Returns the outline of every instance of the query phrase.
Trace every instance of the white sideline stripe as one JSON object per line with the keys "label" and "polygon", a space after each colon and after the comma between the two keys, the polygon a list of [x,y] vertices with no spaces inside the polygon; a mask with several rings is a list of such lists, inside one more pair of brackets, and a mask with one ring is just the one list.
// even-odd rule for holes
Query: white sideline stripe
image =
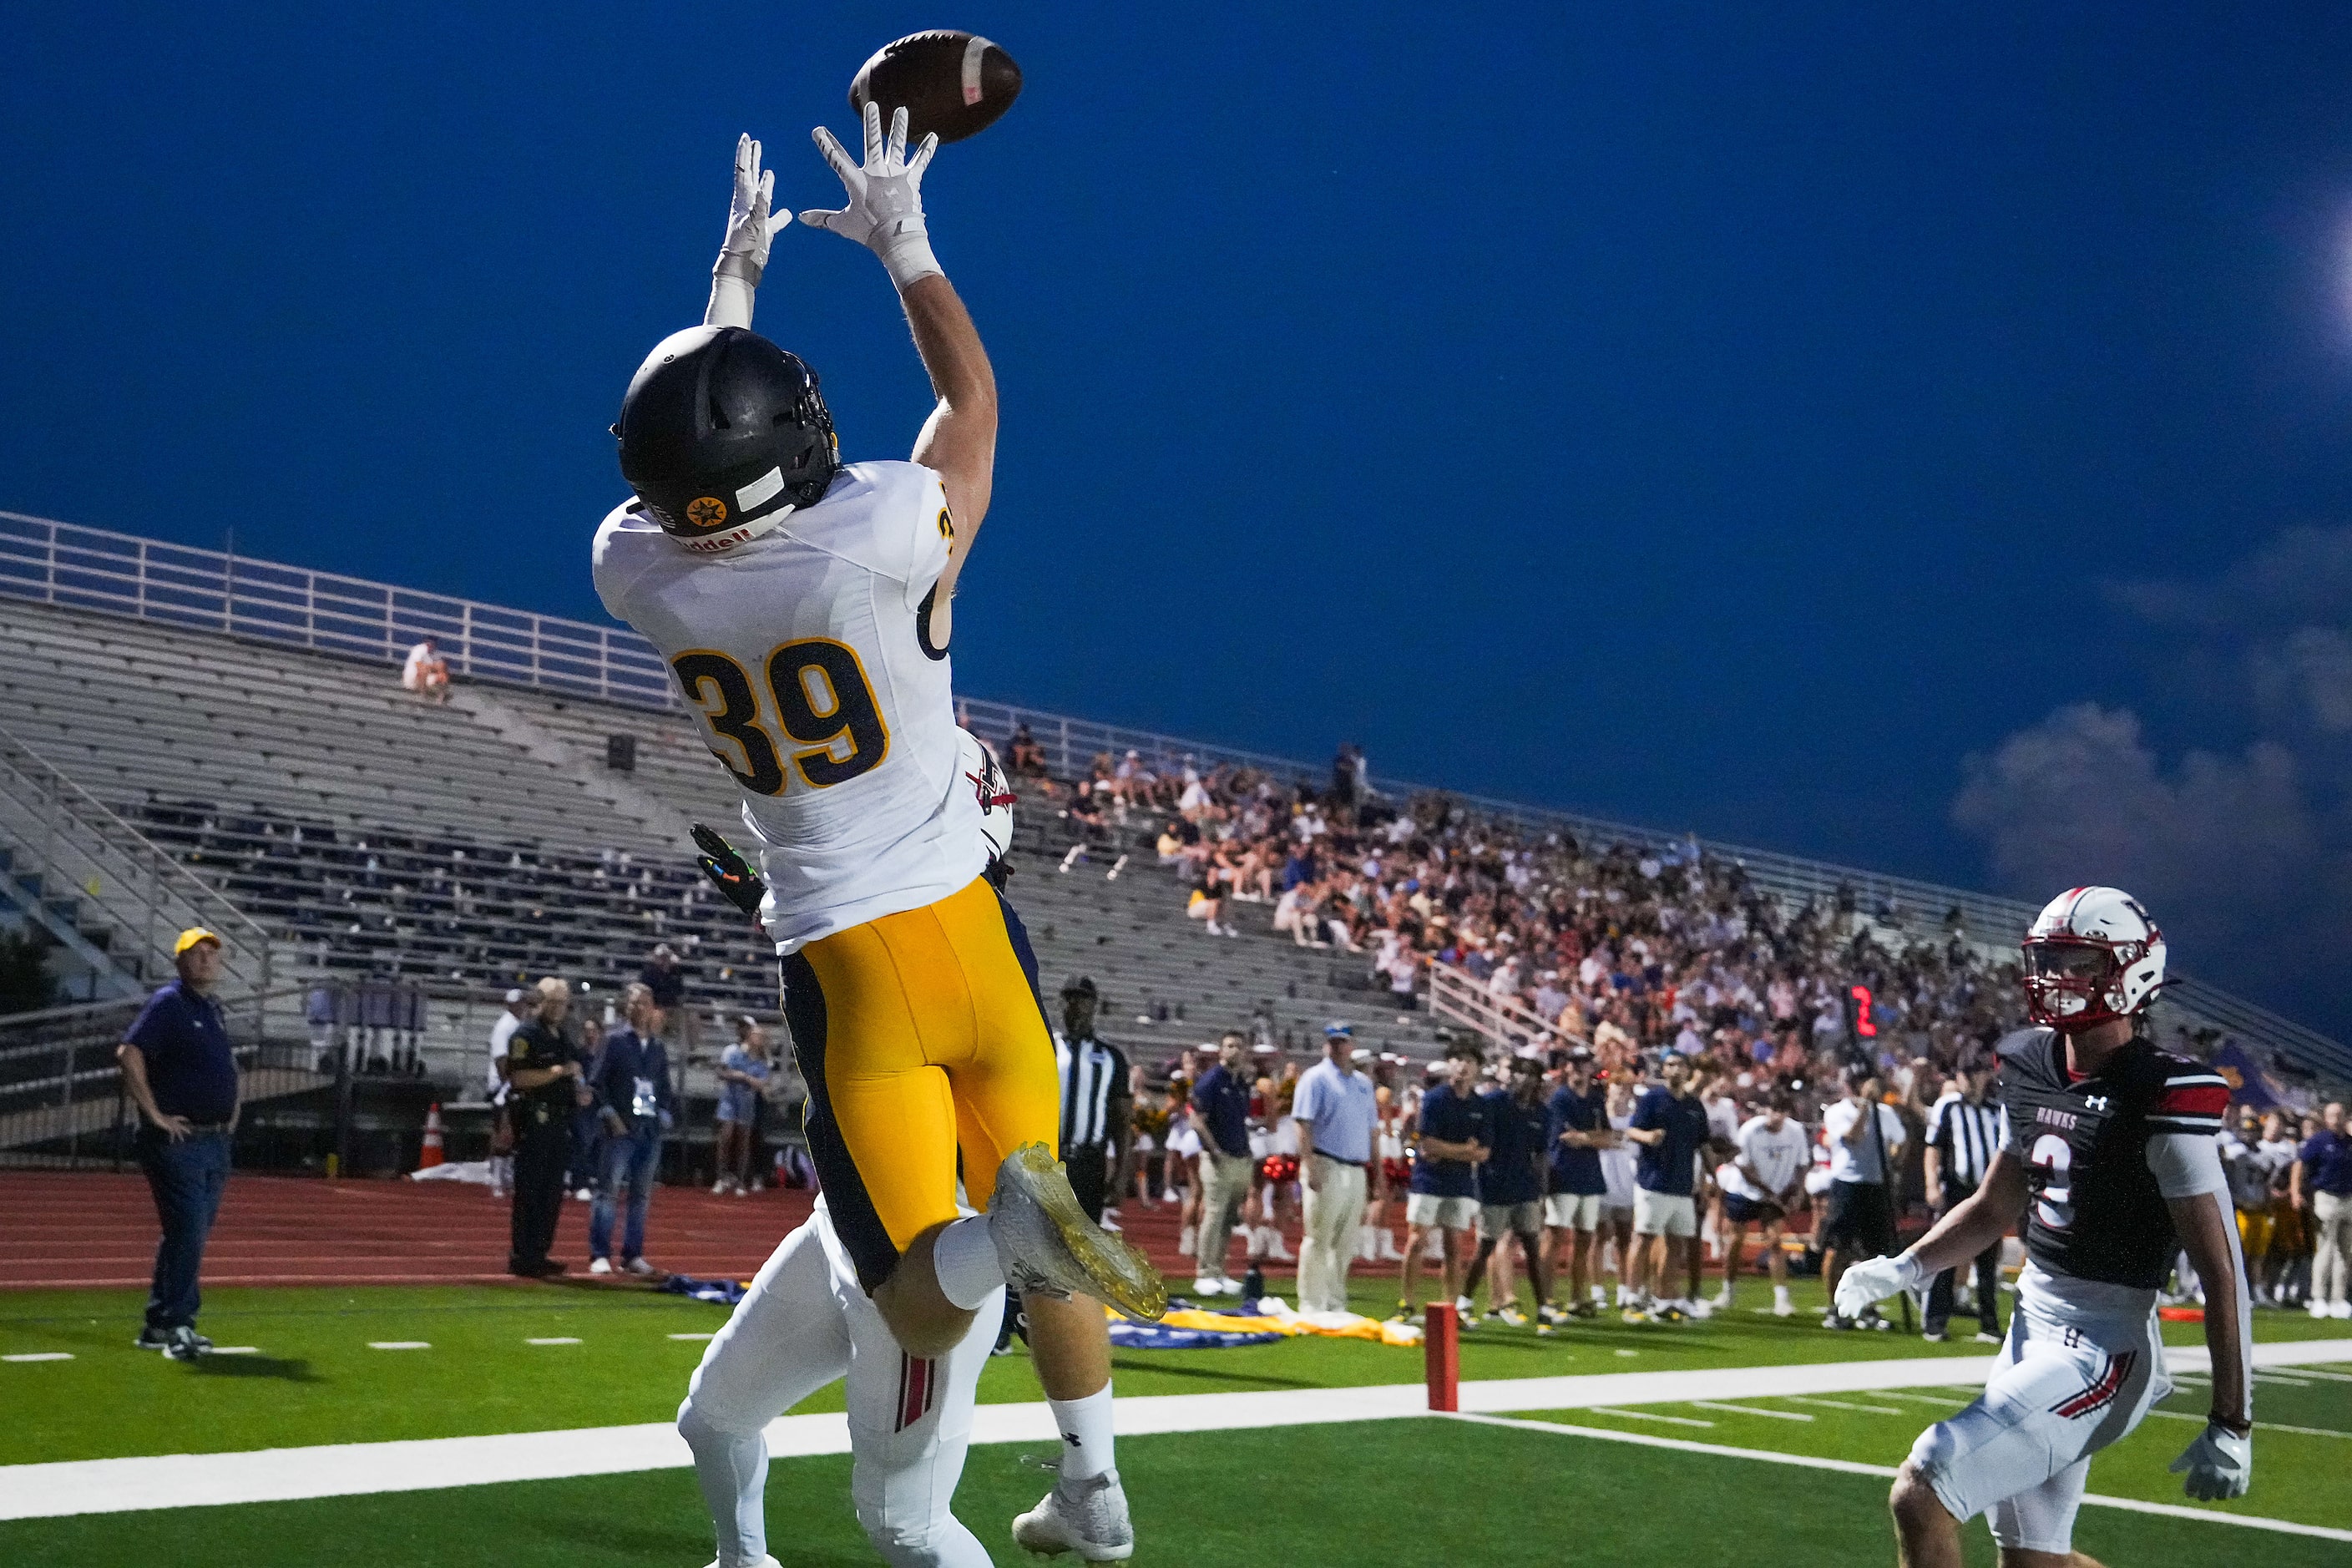
{"label": "white sideline stripe", "polygon": [[0,1355],[0,1363],[43,1363],[73,1360],[75,1356],[70,1352],[26,1352]]}
{"label": "white sideline stripe", "polygon": [[[1540,1421],[1465,1414],[1450,1418],[1522,1430],[1570,1436],[1694,1453],[1889,1479],[1897,1475],[1895,1468],[1832,1458],[1796,1455]],[[2086,1493],[2079,1499],[2083,1504],[2136,1512],[2352,1542],[2352,1531],[2176,1505]]]}
{"label": "white sideline stripe", "polygon": [[[47,1517],[408,1491],[681,1468],[691,1458],[670,1422],[616,1426],[217,1453],[63,1461],[0,1467],[0,1519]],[[1992,1359],[1927,1356],[1895,1360],[1477,1381],[1460,1384],[1459,1402],[1469,1414],[1684,1403],[1710,1396],[1760,1397],[1933,1386],[1968,1371],[1981,1375]],[[1423,1384],[1344,1388],[1130,1397],[1117,1402],[1116,1431],[1124,1436],[1413,1417],[1427,1414]],[[764,1434],[772,1457],[785,1458],[848,1452],[846,1415],[833,1414],[780,1416]],[[1058,1428],[1046,1405],[982,1404],[974,1411],[973,1443],[1058,1443]],[[2255,1346],[2257,1363],[2352,1361],[2352,1339]],[[2204,1358],[2197,1349],[2172,1351],[2170,1358]]]}

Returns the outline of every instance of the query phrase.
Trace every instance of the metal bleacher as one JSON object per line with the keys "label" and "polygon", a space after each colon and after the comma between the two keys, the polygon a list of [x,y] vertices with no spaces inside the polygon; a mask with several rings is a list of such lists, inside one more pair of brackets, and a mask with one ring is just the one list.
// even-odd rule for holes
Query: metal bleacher
{"label": "metal bleacher", "polygon": [[[773,1016],[772,963],[752,931],[694,872],[685,822],[731,823],[735,794],[673,698],[658,658],[626,632],[0,512],[0,724],[272,932],[280,987],[298,976],[395,979],[443,998],[481,998],[525,975],[559,973],[607,989],[635,972],[656,940],[686,953],[699,1006]],[[1142,844],[1115,879],[1104,856],[1060,870],[1070,834],[1046,799],[1022,804],[1011,894],[1030,927],[1049,990],[1066,974],[1090,973],[1108,992],[1107,1018],[1134,1043],[1191,1044],[1261,1013],[1275,1032],[1299,1035],[1335,1014],[1372,1025],[1359,1037],[1418,1054],[1430,1048],[1430,1024],[1366,988],[1362,961],[1277,940],[1260,913],[1236,939],[1212,938],[1183,916],[1181,894]],[[1957,906],[1974,938],[2011,942],[2025,911],[2013,901],[1734,846],[1703,845],[1790,900],[1849,892],[1885,926],[1929,932]],[[1247,763],[1286,777],[1314,771],[1290,761],[973,700],[965,721],[994,741],[1026,721],[1058,774],[1081,773],[1095,752],[1135,748],[1156,764]],[[2236,998],[2192,984],[2175,1000],[2183,1018],[2352,1081],[2352,1051]],[[410,643],[436,635],[459,680],[449,705],[431,707],[398,689],[392,669]],[[1472,797],[1463,803],[1534,829],[1561,828],[1591,841],[1666,844],[1668,835]],[[475,1049],[476,1014],[441,1008],[448,1049]],[[606,766],[613,736],[634,741],[633,767]]]}

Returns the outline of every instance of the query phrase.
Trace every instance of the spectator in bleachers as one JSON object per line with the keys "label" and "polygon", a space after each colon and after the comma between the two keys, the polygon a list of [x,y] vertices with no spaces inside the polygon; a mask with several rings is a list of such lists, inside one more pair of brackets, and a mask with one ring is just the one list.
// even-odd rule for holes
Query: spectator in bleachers
{"label": "spectator in bleachers", "polygon": [[404,689],[432,703],[442,704],[447,702],[450,675],[446,662],[438,650],[437,639],[428,635],[409,649],[404,664],[401,679]]}
{"label": "spectator in bleachers", "polygon": [[745,1014],[737,1020],[737,1039],[723,1051],[716,1074],[719,1085],[716,1114],[714,1194],[746,1195],[751,1156],[759,1108],[772,1071],[767,1031],[756,1019]]}
{"label": "spectator in bleachers", "polygon": [[646,985],[635,983],[624,990],[624,1022],[608,1032],[597,1055],[588,1087],[604,1133],[603,1160],[590,1219],[591,1273],[613,1272],[613,1230],[619,1189],[627,1187],[628,1199],[620,1267],[643,1277],[657,1272],[644,1256],[646,1223],[654,1184],[658,1174],[663,1135],[674,1123],[674,1091],[667,1057],[660,1037],[663,1012]]}

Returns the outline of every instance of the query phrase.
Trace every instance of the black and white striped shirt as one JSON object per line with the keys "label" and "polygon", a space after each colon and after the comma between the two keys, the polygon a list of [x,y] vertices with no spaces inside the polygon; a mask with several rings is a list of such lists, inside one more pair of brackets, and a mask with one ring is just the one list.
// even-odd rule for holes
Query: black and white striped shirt
{"label": "black and white striped shirt", "polygon": [[1943,1179],[1948,1183],[1973,1188],[1982,1182],[1992,1159],[2003,1145],[2002,1110],[1991,1099],[1972,1106],[1958,1089],[1948,1089],[1931,1107],[1927,1124],[1925,1146],[1940,1151]]}
{"label": "black and white striped shirt", "polygon": [[1108,1146],[1114,1142],[1118,1130],[1113,1126],[1109,1109],[1113,1101],[1129,1100],[1129,1068],[1121,1051],[1103,1042],[1091,1038],[1076,1042],[1075,1047],[1056,1033],[1055,1047],[1061,1093],[1060,1133],[1063,1151]]}

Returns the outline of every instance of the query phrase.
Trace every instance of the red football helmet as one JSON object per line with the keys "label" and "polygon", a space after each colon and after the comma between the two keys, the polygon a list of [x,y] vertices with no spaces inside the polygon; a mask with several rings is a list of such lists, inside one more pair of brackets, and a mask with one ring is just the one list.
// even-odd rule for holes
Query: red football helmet
{"label": "red football helmet", "polygon": [[2165,983],[2166,948],[2163,935],[2142,905],[2113,887],[2075,888],[2052,900],[2038,915],[2021,945],[2028,1013],[2035,1023],[2069,1032],[2136,1015]]}

